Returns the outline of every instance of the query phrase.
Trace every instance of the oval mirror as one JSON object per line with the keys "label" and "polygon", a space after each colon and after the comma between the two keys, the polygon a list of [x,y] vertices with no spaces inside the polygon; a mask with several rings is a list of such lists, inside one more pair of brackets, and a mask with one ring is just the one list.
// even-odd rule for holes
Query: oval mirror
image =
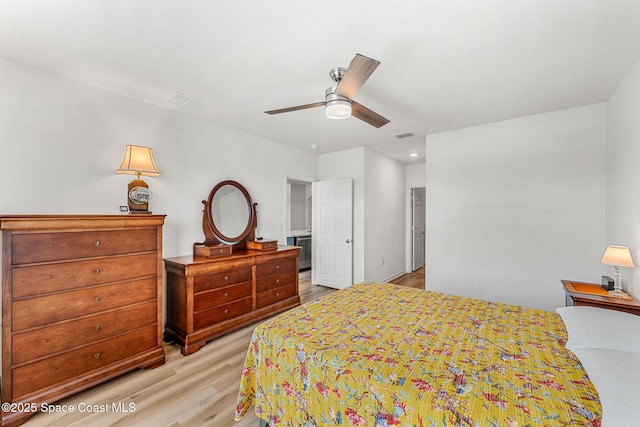
{"label": "oval mirror", "polygon": [[222,241],[229,244],[237,243],[245,238],[251,230],[253,224],[252,205],[250,197],[246,189],[241,185],[234,181],[225,181],[218,184],[210,193],[208,201],[210,209],[209,225],[216,236]]}

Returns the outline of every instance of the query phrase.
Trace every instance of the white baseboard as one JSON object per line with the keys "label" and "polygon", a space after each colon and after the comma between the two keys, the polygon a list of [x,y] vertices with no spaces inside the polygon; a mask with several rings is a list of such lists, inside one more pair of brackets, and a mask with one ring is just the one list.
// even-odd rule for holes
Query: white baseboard
{"label": "white baseboard", "polygon": [[407,273],[404,271],[400,271],[402,272],[396,273],[382,280],[381,283],[387,283]]}

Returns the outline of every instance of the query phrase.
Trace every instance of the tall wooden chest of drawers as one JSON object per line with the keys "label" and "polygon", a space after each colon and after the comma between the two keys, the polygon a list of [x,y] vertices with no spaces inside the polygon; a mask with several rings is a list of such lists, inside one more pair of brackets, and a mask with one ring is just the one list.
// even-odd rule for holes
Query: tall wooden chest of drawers
{"label": "tall wooden chest of drawers", "polygon": [[207,341],[261,319],[301,304],[298,289],[298,267],[300,248],[280,246],[276,251],[240,250],[230,255],[211,258],[189,256],[165,259],[165,265],[167,272],[167,322],[165,326],[165,335],[167,340],[172,340],[179,344],[183,355],[188,355],[200,349]]}
{"label": "tall wooden chest of drawers", "polygon": [[161,325],[162,307],[162,229],[164,215],[42,215],[38,216],[0,216],[2,252],[2,402],[14,405],[3,405],[1,425],[19,425],[34,414],[25,410],[25,404],[50,403],[136,368],[156,367],[165,363]]}

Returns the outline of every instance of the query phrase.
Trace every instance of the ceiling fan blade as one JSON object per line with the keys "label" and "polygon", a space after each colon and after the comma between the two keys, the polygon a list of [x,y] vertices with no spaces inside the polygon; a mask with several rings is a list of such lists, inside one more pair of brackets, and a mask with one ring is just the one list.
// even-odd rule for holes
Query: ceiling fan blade
{"label": "ceiling fan blade", "polygon": [[293,107],[284,108],[280,109],[265,111],[265,113],[273,115],[273,114],[277,114],[306,109],[318,107],[326,105],[325,104],[325,102],[316,102],[316,103],[301,105]]}
{"label": "ceiling fan blade", "polygon": [[356,93],[363,84],[364,84],[380,63],[379,61],[369,58],[360,54],[356,54],[336,88],[335,93],[352,100]]}
{"label": "ceiling fan blade", "polygon": [[353,116],[377,128],[383,126],[389,122],[389,120],[364,106],[354,101],[351,101],[352,105],[352,116]]}

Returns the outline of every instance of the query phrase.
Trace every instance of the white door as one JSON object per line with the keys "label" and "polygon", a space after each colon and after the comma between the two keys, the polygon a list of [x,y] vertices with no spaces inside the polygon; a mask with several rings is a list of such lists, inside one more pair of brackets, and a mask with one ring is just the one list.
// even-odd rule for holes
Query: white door
{"label": "white door", "polygon": [[313,244],[312,283],[339,289],[351,286],[353,279],[353,253],[352,249],[353,229],[353,184],[351,179],[312,182],[313,213],[312,218],[313,223],[312,230]]}
{"label": "white door", "polygon": [[424,266],[425,260],[425,197],[426,195],[425,188],[414,188],[412,191],[412,200],[413,208],[412,223],[413,245],[413,272]]}

